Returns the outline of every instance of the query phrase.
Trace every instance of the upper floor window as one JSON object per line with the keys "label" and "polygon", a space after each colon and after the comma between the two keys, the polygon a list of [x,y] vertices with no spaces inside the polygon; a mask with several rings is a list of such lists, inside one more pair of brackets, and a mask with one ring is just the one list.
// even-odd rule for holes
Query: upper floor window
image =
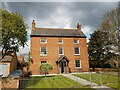
{"label": "upper floor window", "polygon": [[81,68],[79,67],[81,67],[81,63],[80,60],[75,60],[75,67]]}
{"label": "upper floor window", "polygon": [[74,47],[74,55],[80,55],[80,51],[79,47]]}
{"label": "upper floor window", "polygon": [[59,55],[63,55],[63,48],[61,47],[59,47]]}
{"label": "upper floor window", "polygon": [[74,44],[78,44],[79,42],[79,40],[78,39],[74,39]]}
{"label": "upper floor window", "polygon": [[63,42],[62,38],[59,38],[58,41],[59,44],[62,44]]}
{"label": "upper floor window", "polygon": [[46,56],[47,55],[46,48],[47,47],[41,47],[40,54],[42,56]]}
{"label": "upper floor window", "polygon": [[40,43],[47,43],[47,42],[46,38],[41,38]]}

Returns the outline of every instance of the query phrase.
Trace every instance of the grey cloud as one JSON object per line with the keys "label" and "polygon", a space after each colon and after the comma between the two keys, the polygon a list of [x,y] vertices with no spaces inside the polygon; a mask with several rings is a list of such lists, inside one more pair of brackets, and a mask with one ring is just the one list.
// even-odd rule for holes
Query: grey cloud
{"label": "grey cloud", "polygon": [[[104,13],[111,10],[112,9],[118,6],[116,2],[97,2],[58,2],[60,3],[56,2],[9,2],[7,3],[2,3],[2,7],[5,9],[8,9],[13,12],[17,12],[21,14],[25,19],[29,27],[28,32],[29,30],[28,36],[31,30],[31,25],[32,19],[35,19],[37,23],[38,26],[39,24],[41,28],[42,26],[46,27],[49,26],[53,27],[56,26],[62,28],[66,26],[64,25],[70,24],[70,28],[75,28],[77,22],[80,22],[83,27],[84,31],[88,38],[87,39],[89,38],[89,34],[95,30],[99,26],[101,21],[102,21]],[[29,51],[29,47],[26,47],[21,53],[28,51]],[[30,47],[30,41],[29,39],[28,44]],[[30,39],[30,37],[27,38]],[[47,25],[44,25],[45,24]]]}
{"label": "grey cloud", "polygon": [[[79,22],[84,26],[88,26],[92,28],[97,28],[102,20],[104,13],[116,7],[117,6],[117,2],[8,2],[9,8],[10,10],[14,12],[18,12],[22,14],[30,27],[31,21],[30,22],[29,18],[33,18],[34,20],[34,18],[41,21],[41,22],[47,20],[48,22],[52,22],[53,26],[57,23],[53,21],[52,20],[50,16],[54,15],[56,13],[56,9],[59,8],[63,8],[61,9],[67,13],[64,13],[68,15],[68,18],[71,18],[70,22],[70,26],[73,27],[75,27],[77,22]],[[3,8],[5,8],[5,4],[3,4]],[[57,18],[57,17],[58,16],[54,17]]]}

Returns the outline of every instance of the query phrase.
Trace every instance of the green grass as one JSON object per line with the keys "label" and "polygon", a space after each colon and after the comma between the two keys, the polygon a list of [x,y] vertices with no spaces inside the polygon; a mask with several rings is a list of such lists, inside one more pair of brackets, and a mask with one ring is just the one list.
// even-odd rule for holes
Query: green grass
{"label": "green grass", "polygon": [[[90,86],[84,86],[76,82],[75,81],[65,77],[61,75],[56,75],[54,76],[40,77],[31,77],[29,81],[26,82],[25,87],[26,88],[89,88],[87,89],[90,90]],[[77,90],[79,89],[75,89]],[[86,89],[84,89],[86,90],[88,90]]]}
{"label": "green grass", "polygon": [[[101,74],[101,76],[102,84],[108,86],[112,88],[118,89],[118,77],[116,76],[104,74]],[[94,73],[92,74],[91,75],[91,81],[96,83],[99,84],[100,84],[100,74]],[[73,74],[73,75],[80,77],[89,81],[90,81],[90,75],[88,74]],[[96,79],[97,79],[97,80],[96,81]]]}

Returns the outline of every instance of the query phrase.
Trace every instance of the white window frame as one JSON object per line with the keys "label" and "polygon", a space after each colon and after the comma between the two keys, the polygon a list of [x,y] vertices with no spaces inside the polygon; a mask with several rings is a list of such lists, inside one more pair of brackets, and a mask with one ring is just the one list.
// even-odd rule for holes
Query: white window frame
{"label": "white window frame", "polygon": [[73,49],[74,51],[74,55],[80,55],[80,47],[78,47],[79,49],[79,54],[75,54],[75,48],[74,50],[75,46]]}
{"label": "white window frame", "polygon": [[62,46],[62,54],[59,54],[59,48],[61,47],[58,47],[58,54],[60,55],[64,55],[64,50]]}
{"label": "white window frame", "polygon": [[[79,44],[79,39],[74,39],[73,42],[75,44]],[[74,40],[77,40],[77,43],[74,42]]]}
{"label": "white window frame", "polygon": [[[63,39],[61,38],[58,38],[58,44],[63,44],[63,43]],[[62,42],[59,42],[59,39],[61,39],[62,41]]]}
{"label": "white window frame", "polygon": [[[42,44],[46,44],[47,42],[47,38],[46,37],[41,37],[40,40],[41,45]],[[45,42],[41,42],[42,40],[42,38],[45,38]]]}
{"label": "white window frame", "polygon": [[47,64],[47,61],[45,60],[43,60],[41,61],[40,62],[40,64],[42,64],[44,63],[41,63],[43,61],[46,61]]}
{"label": "white window frame", "polygon": [[42,46],[41,48],[40,46],[40,56],[47,56],[47,46],[46,49],[46,54],[42,54],[41,51]]}
{"label": "white window frame", "polygon": [[[74,61],[75,68],[81,68],[81,60],[77,59],[75,60]],[[80,64],[80,67],[76,67],[76,60],[79,60]]]}

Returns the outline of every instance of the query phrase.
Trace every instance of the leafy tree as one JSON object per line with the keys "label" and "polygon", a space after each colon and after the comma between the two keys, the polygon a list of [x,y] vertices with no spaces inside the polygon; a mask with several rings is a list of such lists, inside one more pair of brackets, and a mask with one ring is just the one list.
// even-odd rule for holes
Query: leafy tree
{"label": "leafy tree", "polygon": [[21,15],[17,13],[13,13],[6,10],[0,10],[1,15],[2,13],[2,18],[0,18],[0,20],[2,24],[1,23],[2,27],[1,30],[2,32],[0,36],[0,46],[2,49],[2,58],[10,51],[18,52],[19,51],[19,47],[23,46],[21,47],[23,47],[28,44],[26,44],[27,38],[27,33],[26,28],[27,30],[27,25],[26,25],[24,20],[22,16]]}
{"label": "leafy tree", "polygon": [[[105,32],[106,33],[106,37],[105,38],[106,42],[105,47],[108,52],[113,51],[115,52],[113,53],[120,52],[118,50],[120,39],[120,32],[119,28],[118,21],[120,18],[118,18],[118,13],[120,13],[120,10],[117,9],[119,8],[115,9],[105,13],[104,18],[99,29],[101,31]],[[113,47],[117,48],[116,49],[112,48]],[[117,52],[116,50],[117,49]]]}
{"label": "leafy tree", "polygon": [[43,63],[42,65],[41,63],[40,70],[44,72],[46,78],[46,74],[48,73],[48,71],[53,69],[53,66],[52,65],[47,63]]}
{"label": "leafy tree", "polygon": [[[105,32],[106,34],[105,39],[105,43],[104,47],[106,51],[106,59],[107,61],[111,59],[112,60],[111,58],[115,59],[114,57],[116,56],[116,59],[119,59],[118,56],[119,58],[120,53],[119,49],[120,45],[119,41],[120,43],[120,23],[119,25],[120,21],[119,22],[120,18],[120,7],[119,7],[115,9],[105,13],[104,17],[103,22],[102,22],[100,27],[99,30]],[[116,54],[117,54],[119,55],[115,55]]]}

